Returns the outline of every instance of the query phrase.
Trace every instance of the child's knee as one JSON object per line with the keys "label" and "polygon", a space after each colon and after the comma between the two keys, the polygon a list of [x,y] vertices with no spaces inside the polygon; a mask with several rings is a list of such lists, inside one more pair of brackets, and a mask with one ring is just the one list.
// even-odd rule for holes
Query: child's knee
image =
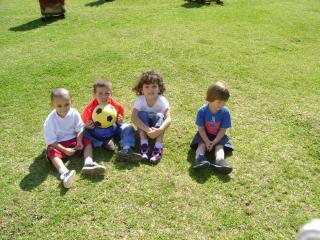
{"label": "child's knee", "polygon": [[223,151],[223,145],[216,145],[215,148],[216,152],[217,151],[222,149]]}

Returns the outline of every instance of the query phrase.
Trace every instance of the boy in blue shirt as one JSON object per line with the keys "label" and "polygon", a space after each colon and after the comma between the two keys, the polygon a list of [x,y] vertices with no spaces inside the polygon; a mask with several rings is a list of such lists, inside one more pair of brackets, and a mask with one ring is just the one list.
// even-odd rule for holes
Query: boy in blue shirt
{"label": "boy in blue shirt", "polygon": [[[191,146],[192,148],[196,148],[196,158],[194,168],[196,169],[205,167],[210,165],[219,172],[224,174],[228,174],[232,172],[232,167],[225,159],[225,152],[233,152],[233,147],[230,139],[226,134],[227,129],[231,127],[231,122],[230,113],[227,107],[223,105],[228,101],[230,94],[224,83],[218,81],[210,86],[207,91],[206,99],[208,103],[200,108],[197,115],[196,124],[198,127],[198,131],[192,141]],[[205,155],[206,151],[210,152],[214,149],[215,153],[215,159],[212,164],[206,159]]]}

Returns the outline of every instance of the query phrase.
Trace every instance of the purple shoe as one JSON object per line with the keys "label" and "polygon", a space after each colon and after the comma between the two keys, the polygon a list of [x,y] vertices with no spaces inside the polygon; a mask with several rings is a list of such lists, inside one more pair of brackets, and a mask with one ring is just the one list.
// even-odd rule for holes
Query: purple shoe
{"label": "purple shoe", "polygon": [[148,144],[142,144],[141,147],[141,155],[143,160],[148,160],[149,158],[148,154],[149,152],[149,148]]}
{"label": "purple shoe", "polygon": [[159,163],[162,157],[163,149],[161,148],[154,148],[152,155],[151,159],[150,157],[150,162],[154,164],[155,164]]}

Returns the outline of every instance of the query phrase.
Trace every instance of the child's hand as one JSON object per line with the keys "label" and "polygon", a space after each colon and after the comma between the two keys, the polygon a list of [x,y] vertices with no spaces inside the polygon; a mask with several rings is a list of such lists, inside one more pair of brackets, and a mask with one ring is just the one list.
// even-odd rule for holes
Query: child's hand
{"label": "child's hand", "polygon": [[93,129],[95,126],[93,121],[92,120],[88,120],[86,124],[85,123],[85,128],[89,129]]}
{"label": "child's hand", "polygon": [[209,141],[205,143],[206,147],[209,152],[211,151],[214,145],[213,141]]}
{"label": "child's hand", "polygon": [[118,115],[117,120],[117,124],[120,125],[123,123],[123,117],[120,115]]}
{"label": "child's hand", "polygon": [[74,148],[65,148],[65,149],[64,153],[68,156],[71,156],[75,154],[76,153],[76,149]]}
{"label": "child's hand", "polygon": [[150,128],[150,131],[147,132],[148,137],[151,137],[149,138],[154,139],[158,137],[159,135],[157,131],[153,128]]}
{"label": "child's hand", "polygon": [[83,144],[81,142],[77,142],[77,145],[73,148],[76,150],[82,150],[83,148]]}
{"label": "child's hand", "polygon": [[154,134],[158,136],[155,137],[161,136],[160,135],[165,131],[160,128],[156,128],[152,127],[152,130],[156,133]]}

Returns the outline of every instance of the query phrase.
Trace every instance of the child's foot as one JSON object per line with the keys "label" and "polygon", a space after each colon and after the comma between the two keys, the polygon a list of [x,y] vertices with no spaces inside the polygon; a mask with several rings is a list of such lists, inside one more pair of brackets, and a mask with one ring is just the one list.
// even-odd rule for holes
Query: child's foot
{"label": "child's foot", "polygon": [[115,151],[115,145],[113,139],[111,139],[103,143],[103,146],[106,150],[111,151]]}
{"label": "child's foot", "polygon": [[134,152],[132,148],[128,148],[130,149],[123,149],[119,152],[118,159],[120,161],[134,162],[138,162],[142,160],[142,156],[139,154]]}
{"label": "child's foot", "polygon": [[207,160],[204,155],[198,155],[196,158],[195,164],[194,164],[193,168],[196,169],[202,168],[205,167],[210,166],[210,162],[208,161]]}
{"label": "child's foot", "polygon": [[216,0],[216,3],[222,5],[223,5],[224,1],[223,3],[223,0]]}
{"label": "child's foot", "polygon": [[73,184],[75,180],[75,176],[76,172],[75,170],[69,170],[67,171],[63,174],[60,176],[61,181],[62,179],[63,185],[66,188],[70,188],[72,184]]}
{"label": "child's foot", "polygon": [[143,160],[148,160],[149,158],[148,153],[149,155],[149,148],[148,144],[142,144],[141,147],[141,156]]}
{"label": "child's foot", "polygon": [[217,169],[217,172],[224,174],[229,174],[231,173],[233,169],[231,165],[224,159],[219,159],[221,160],[215,160],[211,165],[216,171]]}
{"label": "child's foot", "polygon": [[84,165],[82,169],[82,173],[86,175],[104,175],[106,168],[106,167],[95,162],[90,162],[92,163],[88,163]]}
{"label": "child's foot", "polygon": [[150,157],[150,162],[154,164],[155,164],[159,163],[162,157],[163,149],[161,148],[154,148],[152,155],[151,159]]}

